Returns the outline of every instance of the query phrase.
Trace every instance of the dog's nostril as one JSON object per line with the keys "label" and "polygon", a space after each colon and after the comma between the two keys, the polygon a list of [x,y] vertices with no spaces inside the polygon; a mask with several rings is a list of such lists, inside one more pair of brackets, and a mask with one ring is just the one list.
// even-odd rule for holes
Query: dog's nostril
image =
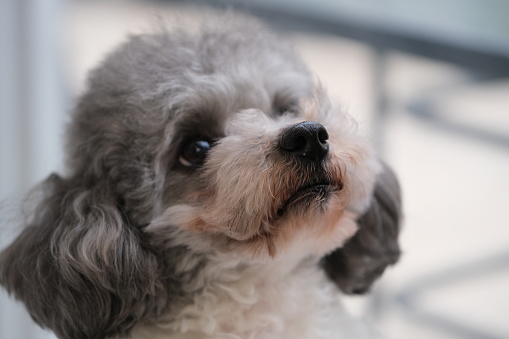
{"label": "dog's nostril", "polygon": [[329,148],[327,141],[329,136],[325,128],[321,124],[314,122],[302,122],[287,129],[282,133],[279,144],[280,149],[287,153],[309,161],[319,162],[327,155]]}
{"label": "dog's nostril", "polygon": [[327,130],[322,126],[323,128],[318,130],[318,138],[320,142],[320,143],[324,144],[329,138],[329,136]]}

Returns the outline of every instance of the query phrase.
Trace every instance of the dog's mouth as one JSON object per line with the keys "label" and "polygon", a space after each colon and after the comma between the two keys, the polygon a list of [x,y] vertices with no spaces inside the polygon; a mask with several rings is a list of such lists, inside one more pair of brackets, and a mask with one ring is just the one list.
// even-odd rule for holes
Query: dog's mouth
{"label": "dog's mouth", "polygon": [[288,210],[297,208],[301,211],[305,211],[312,206],[319,208],[327,201],[331,193],[339,191],[342,189],[342,185],[332,183],[326,180],[315,180],[304,185],[299,188],[278,208],[277,213],[278,217],[283,216]]}

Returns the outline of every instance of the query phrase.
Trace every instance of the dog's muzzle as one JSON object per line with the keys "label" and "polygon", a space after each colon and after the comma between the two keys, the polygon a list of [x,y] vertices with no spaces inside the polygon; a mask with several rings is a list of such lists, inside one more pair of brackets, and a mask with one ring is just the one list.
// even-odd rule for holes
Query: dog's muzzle
{"label": "dog's muzzle", "polygon": [[279,152],[291,159],[294,164],[299,166],[293,167],[298,171],[293,175],[298,178],[295,186],[289,189],[290,194],[279,207],[276,215],[281,216],[290,208],[299,206],[299,211],[305,211],[311,206],[320,206],[329,199],[328,198],[332,192],[338,191],[342,189],[342,184],[339,180],[337,183],[332,180],[333,176],[327,173],[325,164],[327,156],[329,152],[329,145],[327,141],[329,137],[328,133],[324,126],[316,122],[306,121],[291,126],[287,128],[281,133],[278,145]]}
{"label": "dog's muzzle", "polygon": [[282,152],[294,157],[299,160],[318,163],[322,161],[328,153],[329,149],[329,145],[327,142],[329,136],[324,126],[316,122],[307,121],[299,123],[288,128],[283,132],[279,141],[279,148]]}

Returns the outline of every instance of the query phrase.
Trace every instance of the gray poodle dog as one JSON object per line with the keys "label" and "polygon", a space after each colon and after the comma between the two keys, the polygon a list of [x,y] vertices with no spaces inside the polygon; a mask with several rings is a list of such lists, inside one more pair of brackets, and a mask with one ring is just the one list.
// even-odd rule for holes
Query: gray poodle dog
{"label": "gray poodle dog", "polygon": [[389,168],[379,161],[347,112],[334,108],[295,51],[253,18],[233,13],[206,20],[198,32],[179,30],[134,36],[108,56],[88,78],[88,88],[75,107],[67,137],[67,173],[52,175],[37,188],[43,197],[30,216],[30,222],[14,242],[0,254],[0,283],[17,299],[23,302],[35,321],[61,338],[371,338],[370,330],[349,316],[342,307],[337,292],[365,293],[387,266],[395,263],[399,256],[400,200],[398,183]]}

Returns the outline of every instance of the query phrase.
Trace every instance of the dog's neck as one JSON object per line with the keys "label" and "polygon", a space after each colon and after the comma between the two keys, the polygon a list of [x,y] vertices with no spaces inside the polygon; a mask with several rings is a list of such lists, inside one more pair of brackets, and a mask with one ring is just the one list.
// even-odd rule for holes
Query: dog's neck
{"label": "dog's neck", "polygon": [[201,270],[188,287],[188,304],[183,306],[178,310],[173,310],[150,324],[144,324],[133,329],[133,338],[153,339],[174,338],[215,338],[229,335],[233,338],[247,338],[251,337],[264,338],[280,337],[285,338],[307,338],[305,334],[310,324],[314,327],[324,325],[320,322],[329,318],[320,313],[331,307],[340,307],[335,301],[337,297],[335,288],[325,277],[316,262],[317,258],[307,257],[296,262],[293,258],[276,258],[272,262],[247,264],[241,261],[228,263],[212,258],[205,264],[201,264]]}
{"label": "dog's neck", "polygon": [[133,329],[133,338],[149,338],[153,339],[176,338],[214,338],[218,337],[247,338],[251,337],[262,338],[316,338],[316,328],[326,328],[337,331],[336,319],[331,325],[328,313],[333,309],[343,314],[342,308],[338,300],[338,290],[327,278],[318,264],[319,257],[305,252],[301,246],[294,246],[274,257],[255,260],[247,260],[243,256],[225,253],[186,255],[184,260],[175,269],[181,270],[180,275],[184,280],[182,286],[184,294],[181,305],[149,323],[140,324]]}
{"label": "dog's neck", "polygon": [[300,246],[293,246],[273,257],[267,255],[254,258],[244,254],[222,252],[210,253],[191,253],[187,250],[187,254],[182,256],[182,260],[176,261],[172,250],[167,252],[170,257],[172,274],[178,276],[181,283],[183,295],[188,297],[196,294],[211,286],[235,284],[241,281],[248,281],[257,284],[272,284],[290,278],[294,271],[306,266],[317,266],[320,257],[310,253]]}

